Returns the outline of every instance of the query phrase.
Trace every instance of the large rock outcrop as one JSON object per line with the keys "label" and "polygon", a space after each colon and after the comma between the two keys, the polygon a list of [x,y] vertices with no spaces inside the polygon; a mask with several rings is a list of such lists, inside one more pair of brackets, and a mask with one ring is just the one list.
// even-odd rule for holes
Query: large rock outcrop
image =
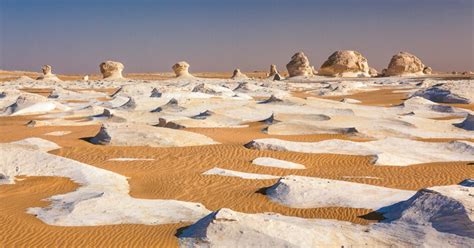
{"label": "large rock outcrop", "polygon": [[333,54],[323,63],[318,73],[319,75],[341,77],[370,77],[369,72],[370,68],[365,57],[360,53],[356,51],[344,50],[333,52]]}
{"label": "large rock outcrop", "polygon": [[393,56],[389,64],[387,69],[384,74],[386,76],[409,76],[424,75],[425,66],[419,58],[412,54],[407,52],[400,52]]}
{"label": "large rock outcrop", "polygon": [[123,79],[122,72],[124,68],[124,66],[122,63],[114,61],[104,61],[99,65],[100,69],[100,71],[102,74],[104,79],[110,80]]}
{"label": "large rock outcrop", "polygon": [[180,61],[173,65],[172,68],[176,76],[176,77],[180,78],[187,77],[192,77],[188,70],[189,70],[190,65],[185,61]]}
{"label": "large rock outcrop", "polygon": [[302,76],[313,76],[313,70],[308,59],[303,52],[298,52],[291,57],[291,61],[286,65],[289,75],[289,77]]}
{"label": "large rock outcrop", "polygon": [[178,236],[180,247],[350,247],[354,246],[381,247],[470,247],[474,240],[473,207],[472,195],[474,191],[472,187],[473,180],[465,180],[459,185],[440,186],[420,190],[410,198],[376,210],[386,218],[376,224],[360,225],[338,220],[308,219],[271,213],[246,214],[223,208],[206,216],[194,224],[182,229]]}
{"label": "large rock outcrop", "polygon": [[42,67],[42,71],[43,75],[41,75],[36,79],[39,80],[45,80],[60,81],[60,80],[56,75],[52,73],[52,66],[50,65],[43,65]]}

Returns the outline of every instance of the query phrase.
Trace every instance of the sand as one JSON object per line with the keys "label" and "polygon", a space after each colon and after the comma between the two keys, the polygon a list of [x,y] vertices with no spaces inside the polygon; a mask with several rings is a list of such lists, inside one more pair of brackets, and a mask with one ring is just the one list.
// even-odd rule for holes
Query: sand
{"label": "sand", "polygon": [[[376,222],[381,217],[373,214],[371,209],[339,207],[303,208],[290,208],[271,201],[264,195],[265,189],[276,183],[278,179],[253,180],[215,175],[202,175],[214,167],[242,172],[277,176],[296,175],[341,180],[399,189],[412,190],[435,186],[456,184],[465,179],[474,176],[474,167],[471,162],[456,161],[428,163],[399,167],[372,165],[370,156],[301,153],[285,151],[263,151],[248,149],[242,146],[254,139],[275,138],[291,141],[310,142],[337,139],[365,142],[371,139],[342,134],[280,135],[269,135],[260,131],[267,125],[257,122],[247,123],[249,127],[237,128],[188,128],[184,130],[205,135],[221,144],[185,147],[121,147],[93,145],[83,139],[94,136],[98,131],[101,125],[26,127],[27,121],[42,119],[37,116],[0,117],[0,142],[10,142],[32,137],[37,137],[57,143],[61,148],[49,152],[57,155],[72,159],[118,173],[129,178],[131,197],[150,199],[172,199],[202,203],[208,210],[215,211],[225,207],[243,213],[274,212],[289,216],[342,220],[364,225]],[[66,178],[30,177],[11,185],[0,185],[0,241],[3,246],[46,246],[53,244],[68,246],[125,246],[162,247],[177,246],[176,234],[178,229],[192,223],[148,226],[144,225],[122,225],[83,227],[68,227],[50,226],[24,211],[28,207],[47,206],[49,202],[41,200],[53,195],[70,192],[78,186]],[[396,92],[399,87],[326,98],[336,100],[347,98],[360,100],[360,105],[393,106],[401,103],[408,97],[406,92]],[[252,161],[259,157],[269,157],[305,165],[306,169],[289,169],[253,165]],[[29,92],[48,96],[52,89],[37,89]],[[145,160],[113,161],[117,158],[145,158]],[[304,98],[315,95],[299,92],[292,95]],[[47,135],[58,131],[71,132],[60,136]],[[442,142],[448,139],[423,139],[428,142]],[[456,105],[456,107],[471,109],[471,105]]]}

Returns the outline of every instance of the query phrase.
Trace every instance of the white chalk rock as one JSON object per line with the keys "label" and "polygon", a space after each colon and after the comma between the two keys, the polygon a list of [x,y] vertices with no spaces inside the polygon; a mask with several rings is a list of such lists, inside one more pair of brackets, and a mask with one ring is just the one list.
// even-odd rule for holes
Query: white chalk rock
{"label": "white chalk rock", "polygon": [[353,208],[377,209],[402,201],[406,200],[415,194],[415,191],[402,190],[351,182],[310,177],[294,176],[282,177],[276,184],[266,190],[266,195],[273,201],[286,206],[296,208],[342,207]]}
{"label": "white chalk rock", "polygon": [[333,52],[333,54],[323,63],[318,73],[319,75],[339,77],[370,77],[369,69],[370,69],[366,58],[356,51],[344,50]]}
{"label": "white chalk rock", "polygon": [[141,199],[132,198],[129,194],[129,185],[126,177],[110,171],[44,152],[19,145],[9,144],[0,144],[0,171],[6,179],[7,183],[13,183],[14,177],[19,175],[34,176],[51,176],[66,177],[78,184],[79,188],[75,191],[50,197],[51,206],[30,208],[26,211],[49,225],[62,226],[91,226],[125,224],[143,224],[150,225],[167,224],[194,221],[210,213],[202,204],[175,200]]}
{"label": "white chalk rock", "polygon": [[271,167],[287,169],[305,169],[305,166],[301,164],[291,162],[283,160],[276,159],[268,157],[260,157],[253,160],[252,163],[259,166]]}
{"label": "white chalk rock", "polygon": [[286,66],[287,69],[290,77],[299,76],[313,76],[313,70],[308,59],[303,52],[298,52],[291,57],[291,60]]}
{"label": "white chalk rock", "polygon": [[206,136],[191,132],[167,128],[148,126],[150,125],[136,124],[110,123],[101,127],[100,131],[94,137],[90,139],[90,142],[94,144],[121,146],[140,146],[163,147],[178,147],[203,145],[218,144],[216,142]]}
{"label": "white chalk rock", "polygon": [[248,148],[252,148],[262,150],[287,151],[311,153],[345,154],[350,155],[373,156],[376,165],[406,166],[414,164],[436,162],[463,161],[470,161],[474,160],[474,143],[466,141],[454,141],[446,143],[439,143],[427,142],[398,138],[386,138],[381,140],[365,142],[357,142],[342,140],[328,140],[317,142],[296,142],[280,140],[281,139],[266,138],[268,139],[257,139],[245,145]]}
{"label": "white chalk rock", "polygon": [[46,152],[57,149],[60,149],[61,147],[55,143],[51,141],[39,138],[33,137],[32,138],[28,138],[21,140],[13,142],[10,143],[14,144],[19,145]]}
{"label": "white chalk rock", "polygon": [[419,58],[412,54],[407,52],[400,52],[393,56],[389,64],[387,69],[384,74],[386,76],[409,76],[424,75],[424,72],[425,66]]}
{"label": "white chalk rock", "polygon": [[110,80],[118,80],[123,79],[122,72],[124,68],[124,66],[122,63],[114,61],[104,61],[99,65],[100,69],[100,71],[103,75],[103,79]]}
{"label": "white chalk rock", "polygon": [[37,80],[54,81],[61,81],[56,75],[52,73],[52,66],[50,65],[43,65],[42,70],[43,75],[42,75],[37,78]]}
{"label": "white chalk rock", "polygon": [[177,78],[180,78],[193,77],[188,71],[190,66],[186,61],[180,61],[173,65],[172,68]]}

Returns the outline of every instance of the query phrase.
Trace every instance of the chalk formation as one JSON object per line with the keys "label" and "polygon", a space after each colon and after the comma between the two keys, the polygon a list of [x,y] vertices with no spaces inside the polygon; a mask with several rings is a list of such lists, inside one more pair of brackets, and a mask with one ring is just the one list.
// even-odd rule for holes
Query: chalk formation
{"label": "chalk formation", "polygon": [[231,79],[248,79],[248,76],[244,74],[240,71],[241,70],[237,68],[237,69],[234,70]]}
{"label": "chalk formation", "polygon": [[186,61],[180,61],[173,65],[172,68],[176,76],[176,77],[180,78],[187,77],[192,77],[188,70],[190,66]]}
{"label": "chalk formation", "polygon": [[390,62],[386,71],[385,70],[384,76],[403,76],[424,75],[425,67],[427,74],[431,72],[431,68],[425,66],[419,58],[412,54],[407,52],[400,52],[393,56]]}
{"label": "chalk formation", "polygon": [[60,81],[60,79],[54,74],[52,74],[52,66],[50,65],[43,65],[42,70],[43,75],[40,76],[36,79],[39,80],[49,80]]}
{"label": "chalk formation", "polygon": [[283,78],[278,71],[276,65],[274,64],[273,63],[270,67],[270,71],[267,77],[269,79],[271,79],[277,81],[282,80]]}
{"label": "chalk formation", "polygon": [[360,53],[356,51],[346,50],[341,50],[335,52],[324,62],[319,71],[319,75],[338,77],[371,77],[369,72],[370,68],[368,64],[367,59]]}
{"label": "chalk formation", "polygon": [[302,76],[313,76],[313,70],[308,59],[303,52],[298,52],[291,57],[291,61],[286,65],[289,75],[289,77]]}
{"label": "chalk formation", "polygon": [[103,75],[103,79],[114,80],[119,79],[123,79],[122,72],[124,68],[124,66],[122,63],[113,61],[105,61],[100,64],[100,71]]}

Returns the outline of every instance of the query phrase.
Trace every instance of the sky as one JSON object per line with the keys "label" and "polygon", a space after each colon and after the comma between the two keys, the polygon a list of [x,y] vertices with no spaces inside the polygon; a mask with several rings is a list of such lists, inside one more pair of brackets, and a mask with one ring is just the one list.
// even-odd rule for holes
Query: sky
{"label": "sky", "polygon": [[407,51],[416,55],[435,70],[450,71],[463,71],[474,70],[474,12],[472,0],[333,0],[329,1],[313,0],[247,0],[237,1],[215,0],[128,0],[0,0],[0,70],[16,70],[39,71],[42,64],[53,65],[53,72],[60,74],[83,73],[98,73],[98,65],[105,60],[116,60],[125,64],[125,72],[156,72],[171,71],[171,66],[178,61],[184,60],[191,64],[190,71],[232,71],[235,67],[245,71],[268,70],[270,64],[275,64],[282,71],[295,52],[304,51],[316,69],[336,50],[357,50],[367,58],[370,66],[380,70],[387,67],[391,57],[400,51]]}

